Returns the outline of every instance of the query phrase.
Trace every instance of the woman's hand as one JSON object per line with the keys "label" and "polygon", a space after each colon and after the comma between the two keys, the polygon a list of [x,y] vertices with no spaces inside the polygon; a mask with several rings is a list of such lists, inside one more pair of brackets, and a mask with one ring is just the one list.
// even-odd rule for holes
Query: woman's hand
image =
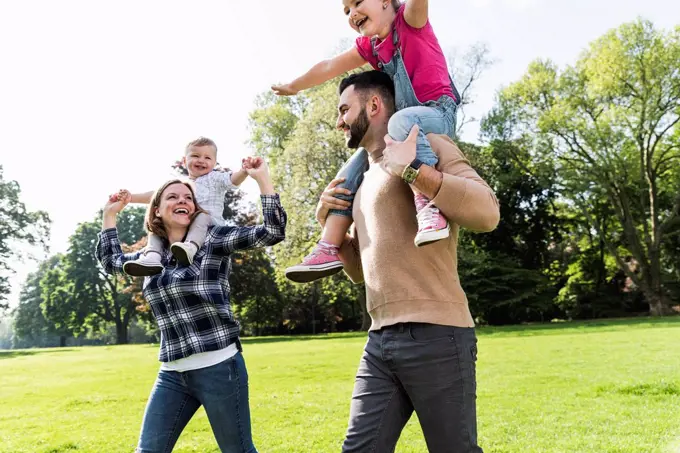
{"label": "woman's hand", "polygon": [[108,200],[103,209],[103,229],[112,228],[116,226],[116,217],[118,213],[122,211],[127,204],[131,201],[131,195],[129,191],[125,190],[120,190],[118,193],[110,195]]}
{"label": "woman's hand", "polygon": [[346,179],[344,178],[338,178],[331,181],[322,194],[316,208],[315,216],[319,224],[324,227],[330,209],[347,210],[352,203],[335,197],[339,194],[351,195],[352,192],[348,189],[335,187]]}
{"label": "woman's hand", "polygon": [[123,210],[126,205],[131,201],[131,195],[129,191],[122,189],[118,193],[110,195],[108,200],[104,208],[104,214],[116,215]]}
{"label": "woman's hand", "polygon": [[249,157],[243,160],[243,167],[251,178],[252,177],[258,184],[263,195],[272,195],[275,193],[271,179],[268,166],[265,160],[261,157]]}

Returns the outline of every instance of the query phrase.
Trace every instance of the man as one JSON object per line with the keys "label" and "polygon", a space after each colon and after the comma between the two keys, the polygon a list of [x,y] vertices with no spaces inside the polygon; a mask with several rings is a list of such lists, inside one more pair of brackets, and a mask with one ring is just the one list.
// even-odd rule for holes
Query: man
{"label": "man", "polygon": [[[447,136],[427,136],[439,159],[436,169],[415,161],[417,125],[405,142],[396,142],[386,135],[388,121],[394,110],[394,88],[389,77],[377,70],[350,75],[340,83],[337,127],[344,131],[348,143],[356,143],[369,154],[369,165],[362,184],[355,196],[353,209],[354,227],[338,251],[345,271],[353,282],[365,282],[368,310],[372,320],[369,336],[358,370],[351,404],[349,425],[342,451],[346,453],[392,453],[403,428],[415,409],[430,453],[482,452],[477,443],[475,366],[477,349],[474,325],[457,273],[457,243],[459,227],[480,231],[492,231],[499,221],[499,207],[493,192],[471,167],[462,153]],[[417,228],[412,191],[409,184],[429,198],[451,224],[450,238],[418,249],[413,241]],[[329,209],[344,209],[349,203],[335,197],[349,194],[338,186],[343,172],[325,190],[317,208],[317,217],[322,227]]]}

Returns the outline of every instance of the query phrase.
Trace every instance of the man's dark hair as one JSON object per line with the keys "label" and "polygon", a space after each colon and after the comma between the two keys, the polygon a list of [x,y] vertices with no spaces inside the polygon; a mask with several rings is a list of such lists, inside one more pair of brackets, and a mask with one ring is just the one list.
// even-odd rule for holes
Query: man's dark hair
{"label": "man's dark hair", "polygon": [[395,90],[393,81],[386,73],[376,70],[371,70],[352,74],[345,78],[340,83],[338,93],[341,94],[350,86],[354,86],[355,90],[364,98],[371,92],[376,92],[381,98],[391,114],[395,112]]}

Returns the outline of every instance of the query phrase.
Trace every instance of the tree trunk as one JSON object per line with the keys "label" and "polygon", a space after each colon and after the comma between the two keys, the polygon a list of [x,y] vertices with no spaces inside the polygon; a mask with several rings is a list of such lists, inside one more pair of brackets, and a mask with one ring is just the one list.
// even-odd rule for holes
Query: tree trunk
{"label": "tree trunk", "polygon": [[66,345],[67,336],[61,335],[60,338],[60,347],[65,347]]}
{"label": "tree trunk", "polygon": [[650,306],[650,314],[653,316],[666,316],[674,313],[671,307],[671,302],[666,292],[662,282],[662,274],[660,254],[658,249],[652,248],[649,252],[649,269],[643,269],[643,274],[646,270],[646,283],[642,288],[644,295]]}
{"label": "tree trunk", "polygon": [[117,336],[116,344],[128,344],[128,326],[120,320],[116,320],[116,338]]}
{"label": "tree trunk", "polygon": [[646,292],[644,292],[646,298],[649,304],[650,308],[650,316],[666,316],[676,314],[671,307],[670,300],[662,294],[649,294]]}

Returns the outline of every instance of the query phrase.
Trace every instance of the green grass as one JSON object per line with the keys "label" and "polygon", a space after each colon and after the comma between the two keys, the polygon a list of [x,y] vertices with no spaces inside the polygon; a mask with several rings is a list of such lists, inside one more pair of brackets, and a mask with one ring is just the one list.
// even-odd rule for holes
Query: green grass
{"label": "green grass", "polygon": [[[680,451],[680,317],[664,320],[640,319],[479,329],[478,402],[480,442],[486,452],[653,452],[666,453]],[[123,346],[15,351],[0,352],[0,453],[130,452],[134,450],[146,400],[158,369],[156,345]],[[260,453],[339,452],[346,426],[353,379],[366,334],[344,334],[321,337],[246,339],[245,354],[250,376],[254,438]],[[201,409],[183,432],[175,452],[218,452],[206,416]],[[422,453],[427,451],[415,417],[406,427],[396,452]]]}

